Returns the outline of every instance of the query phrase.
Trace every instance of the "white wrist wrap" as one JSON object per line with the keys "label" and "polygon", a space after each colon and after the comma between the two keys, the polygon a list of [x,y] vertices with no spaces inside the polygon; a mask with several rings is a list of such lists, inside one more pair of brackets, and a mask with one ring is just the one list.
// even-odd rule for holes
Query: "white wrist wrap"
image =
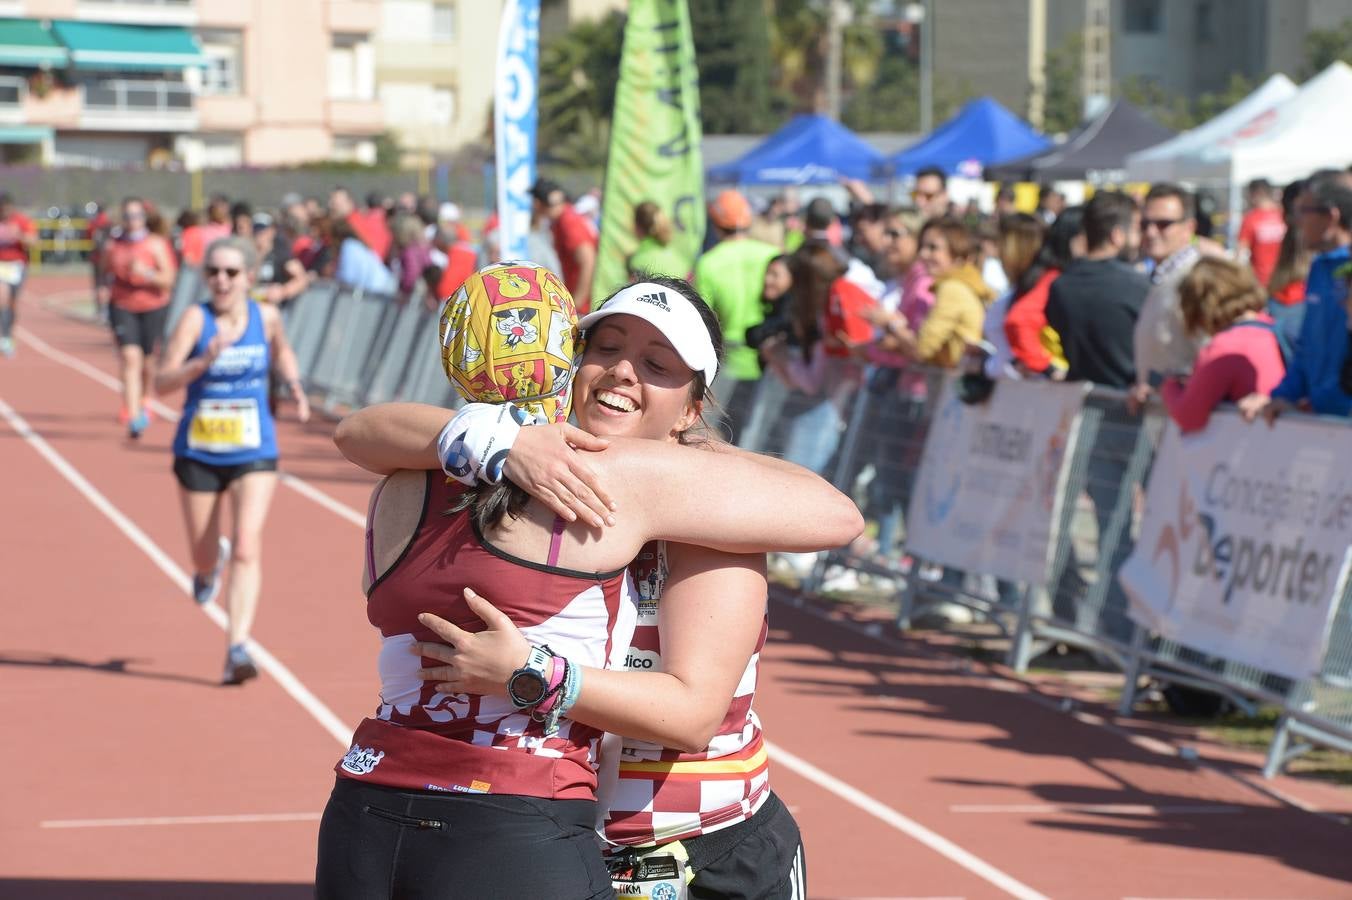
{"label": "white wrist wrap", "polygon": [[528,421],[528,414],[513,404],[470,403],[463,407],[439,434],[437,445],[438,457],[446,474],[464,484],[472,486],[481,483],[498,483],[501,479],[507,456],[523,424]]}

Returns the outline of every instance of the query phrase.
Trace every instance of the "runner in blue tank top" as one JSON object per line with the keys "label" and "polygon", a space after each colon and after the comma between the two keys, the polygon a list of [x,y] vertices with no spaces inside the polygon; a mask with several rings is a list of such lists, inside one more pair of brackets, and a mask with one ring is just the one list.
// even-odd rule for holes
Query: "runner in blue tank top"
{"label": "runner in blue tank top", "polygon": [[[236,685],[258,675],[246,646],[261,587],[261,532],[275,486],[278,453],[274,420],[269,408],[269,372],[274,364],[298,402],[298,419],[307,422],[310,412],[295,358],[276,308],[250,301],[248,293],[258,261],[253,243],[234,236],[214,242],[205,255],[204,272],[211,299],[184,312],[168,344],[155,388],[162,394],[187,386],[185,406],[174,442],[174,471],[178,480],[194,567],[193,594],[199,604],[209,603],[218,593],[221,573],[229,559],[230,575],[228,582],[229,644],[222,682]],[[229,493],[233,525],[233,542],[220,535],[219,517],[222,495]]]}

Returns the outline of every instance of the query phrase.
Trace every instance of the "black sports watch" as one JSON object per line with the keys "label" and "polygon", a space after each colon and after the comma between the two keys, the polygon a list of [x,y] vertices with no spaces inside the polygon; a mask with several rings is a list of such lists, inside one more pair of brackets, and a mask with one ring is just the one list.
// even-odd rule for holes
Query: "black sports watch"
{"label": "black sports watch", "polygon": [[534,706],[545,699],[553,666],[553,652],[546,646],[533,644],[524,666],[515,670],[507,682],[508,697],[516,708],[523,709]]}

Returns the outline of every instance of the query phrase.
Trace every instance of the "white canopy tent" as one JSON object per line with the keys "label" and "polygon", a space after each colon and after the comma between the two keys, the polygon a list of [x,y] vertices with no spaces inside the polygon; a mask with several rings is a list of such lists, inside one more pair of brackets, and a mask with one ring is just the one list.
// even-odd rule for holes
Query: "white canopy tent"
{"label": "white canopy tent", "polygon": [[1180,178],[1200,184],[1228,184],[1235,187],[1262,176],[1279,185],[1300,179],[1321,168],[1342,168],[1352,161],[1352,68],[1342,62],[1336,62],[1305,84],[1286,101],[1260,114],[1233,134],[1178,159]]}
{"label": "white canopy tent", "polygon": [[1216,146],[1241,131],[1252,122],[1298,93],[1298,87],[1284,74],[1276,74],[1238,103],[1205,123],[1158,144],[1126,156],[1127,181],[1135,182],[1192,181],[1185,162],[1203,151]]}

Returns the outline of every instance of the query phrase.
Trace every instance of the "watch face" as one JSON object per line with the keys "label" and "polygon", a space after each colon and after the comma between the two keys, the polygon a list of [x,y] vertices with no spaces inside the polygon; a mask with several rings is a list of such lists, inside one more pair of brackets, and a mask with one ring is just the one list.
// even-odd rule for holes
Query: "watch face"
{"label": "watch face", "polygon": [[515,673],[509,683],[509,691],[519,705],[532,705],[540,701],[544,693],[545,685],[543,680],[536,673],[522,670]]}

